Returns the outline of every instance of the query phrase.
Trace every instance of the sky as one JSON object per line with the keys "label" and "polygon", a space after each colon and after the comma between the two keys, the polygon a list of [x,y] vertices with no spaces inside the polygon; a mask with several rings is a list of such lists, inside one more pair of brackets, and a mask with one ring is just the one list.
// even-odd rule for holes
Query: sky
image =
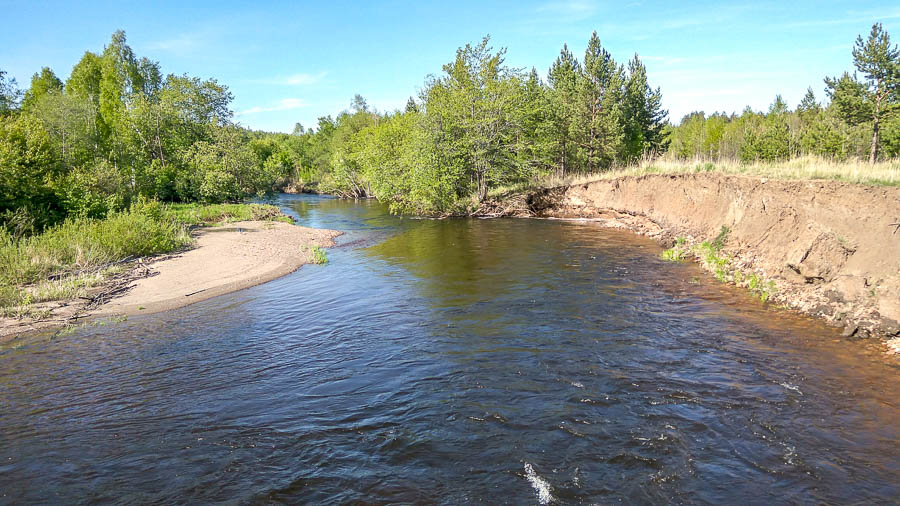
{"label": "sky", "polygon": [[317,118],[347,109],[355,93],[365,97],[369,105],[385,112],[404,107],[409,96],[417,96],[429,74],[440,74],[442,65],[453,60],[457,48],[490,34],[493,48],[507,48],[507,64],[545,74],[565,42],[580,60],[592,31],[597,31],[604,47],[622,64],[637,52],[646,65],[651,86],[662,88],[663,104],[674,123],[693,110],[739,112],[747,106],[764,111],[778,93],[793,107],[811,86],[820,100],[824,98],[823,77],[852,69],[851,47],[859,34],[866,35],[877,21],[900,43],[900,2],[880,1],[705,2],[566,0],[491,2],[344,2],[336,1],[282,2],[248,1],[110,2],[12,2],[0,0],[0,10],[6,19],[0,32],[0,66],[25,89],[33,73],[48,65],[64,80],[86,50],[101,52],[114,30],[123,29],[135,53],[159,62],[163,72],[216,79],[233,91],[235,120],[250,129],[291,132],[296,122],[315,127]]}

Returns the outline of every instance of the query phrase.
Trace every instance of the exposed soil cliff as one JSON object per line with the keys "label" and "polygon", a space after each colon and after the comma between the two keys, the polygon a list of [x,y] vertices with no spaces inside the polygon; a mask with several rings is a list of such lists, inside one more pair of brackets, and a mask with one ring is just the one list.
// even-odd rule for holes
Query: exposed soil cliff
{"label": "exposed soil cliff", "polygon": [[845,336],[900,337],[900,188],[866,186],[829,181],[789,181],[716,174],[688,174],[627,177],[543,190],[527,196],[511,214],[566,218],[591,218],[658,238],[661,242],[672,245],[677,237],[685,237],[688,244],[717,237],[723,225],[729,228],[722,251],[735,267],[773,281],[776,289],[770,300],[826,319],[845,328]]}

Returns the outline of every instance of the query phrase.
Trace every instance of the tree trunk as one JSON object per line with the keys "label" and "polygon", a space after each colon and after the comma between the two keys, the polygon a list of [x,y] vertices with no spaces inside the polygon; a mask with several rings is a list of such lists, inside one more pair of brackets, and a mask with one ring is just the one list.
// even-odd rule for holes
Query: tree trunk
{"label": "tree trunk", "polygon": [[879,131],[879,119],[877,116],[874,118],[873,129],[873,135],[870,153],[870,163],[875,164],[877,160],[878,141]]}

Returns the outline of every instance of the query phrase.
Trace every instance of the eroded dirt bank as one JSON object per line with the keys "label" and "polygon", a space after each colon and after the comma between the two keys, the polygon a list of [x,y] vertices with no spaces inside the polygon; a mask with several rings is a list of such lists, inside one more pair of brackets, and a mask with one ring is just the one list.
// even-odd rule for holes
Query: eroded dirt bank
{"label": "eroded dirt bank", "polygon": [[656,238],[669,246],[679,237],[685,237],[688,244],[714,239],[725,225],[728,229],[722,252],[731,258],[731,265],[746,272],[752,272],[772,281],[777,289],[770,300],[827,320],[845,328],[845,336],[877,336],[887,338],[900,336],[900,200],[900,188],[866,186],[829,181],[788,181],[715,174],[689,174],[628,177],[544,190],[525,196],[518,213],[544,217],[597,219],[611,226],[627,228]]}

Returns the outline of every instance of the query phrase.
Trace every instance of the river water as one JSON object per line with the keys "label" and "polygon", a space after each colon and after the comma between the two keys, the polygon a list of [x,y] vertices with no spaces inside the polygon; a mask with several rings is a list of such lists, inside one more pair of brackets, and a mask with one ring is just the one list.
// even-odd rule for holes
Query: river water
{"label": "river water", "polygon": [[304,225],[345,231],[325,266],[309,266],[273,282],[165,313],[83,328],[68,336],[34,335],[0,348],[0,502],[255,503],[638,503],[896,503],[900,494],[900,371],[857,343],[847,343],[833,330],[811,320],[768,309],[741,290],[716,283],[692,265],[660,261],[660,248],[648,239],[588,223],[539,220],[415,220],[390,217],[379,203],[285,195],[278,201]]}

